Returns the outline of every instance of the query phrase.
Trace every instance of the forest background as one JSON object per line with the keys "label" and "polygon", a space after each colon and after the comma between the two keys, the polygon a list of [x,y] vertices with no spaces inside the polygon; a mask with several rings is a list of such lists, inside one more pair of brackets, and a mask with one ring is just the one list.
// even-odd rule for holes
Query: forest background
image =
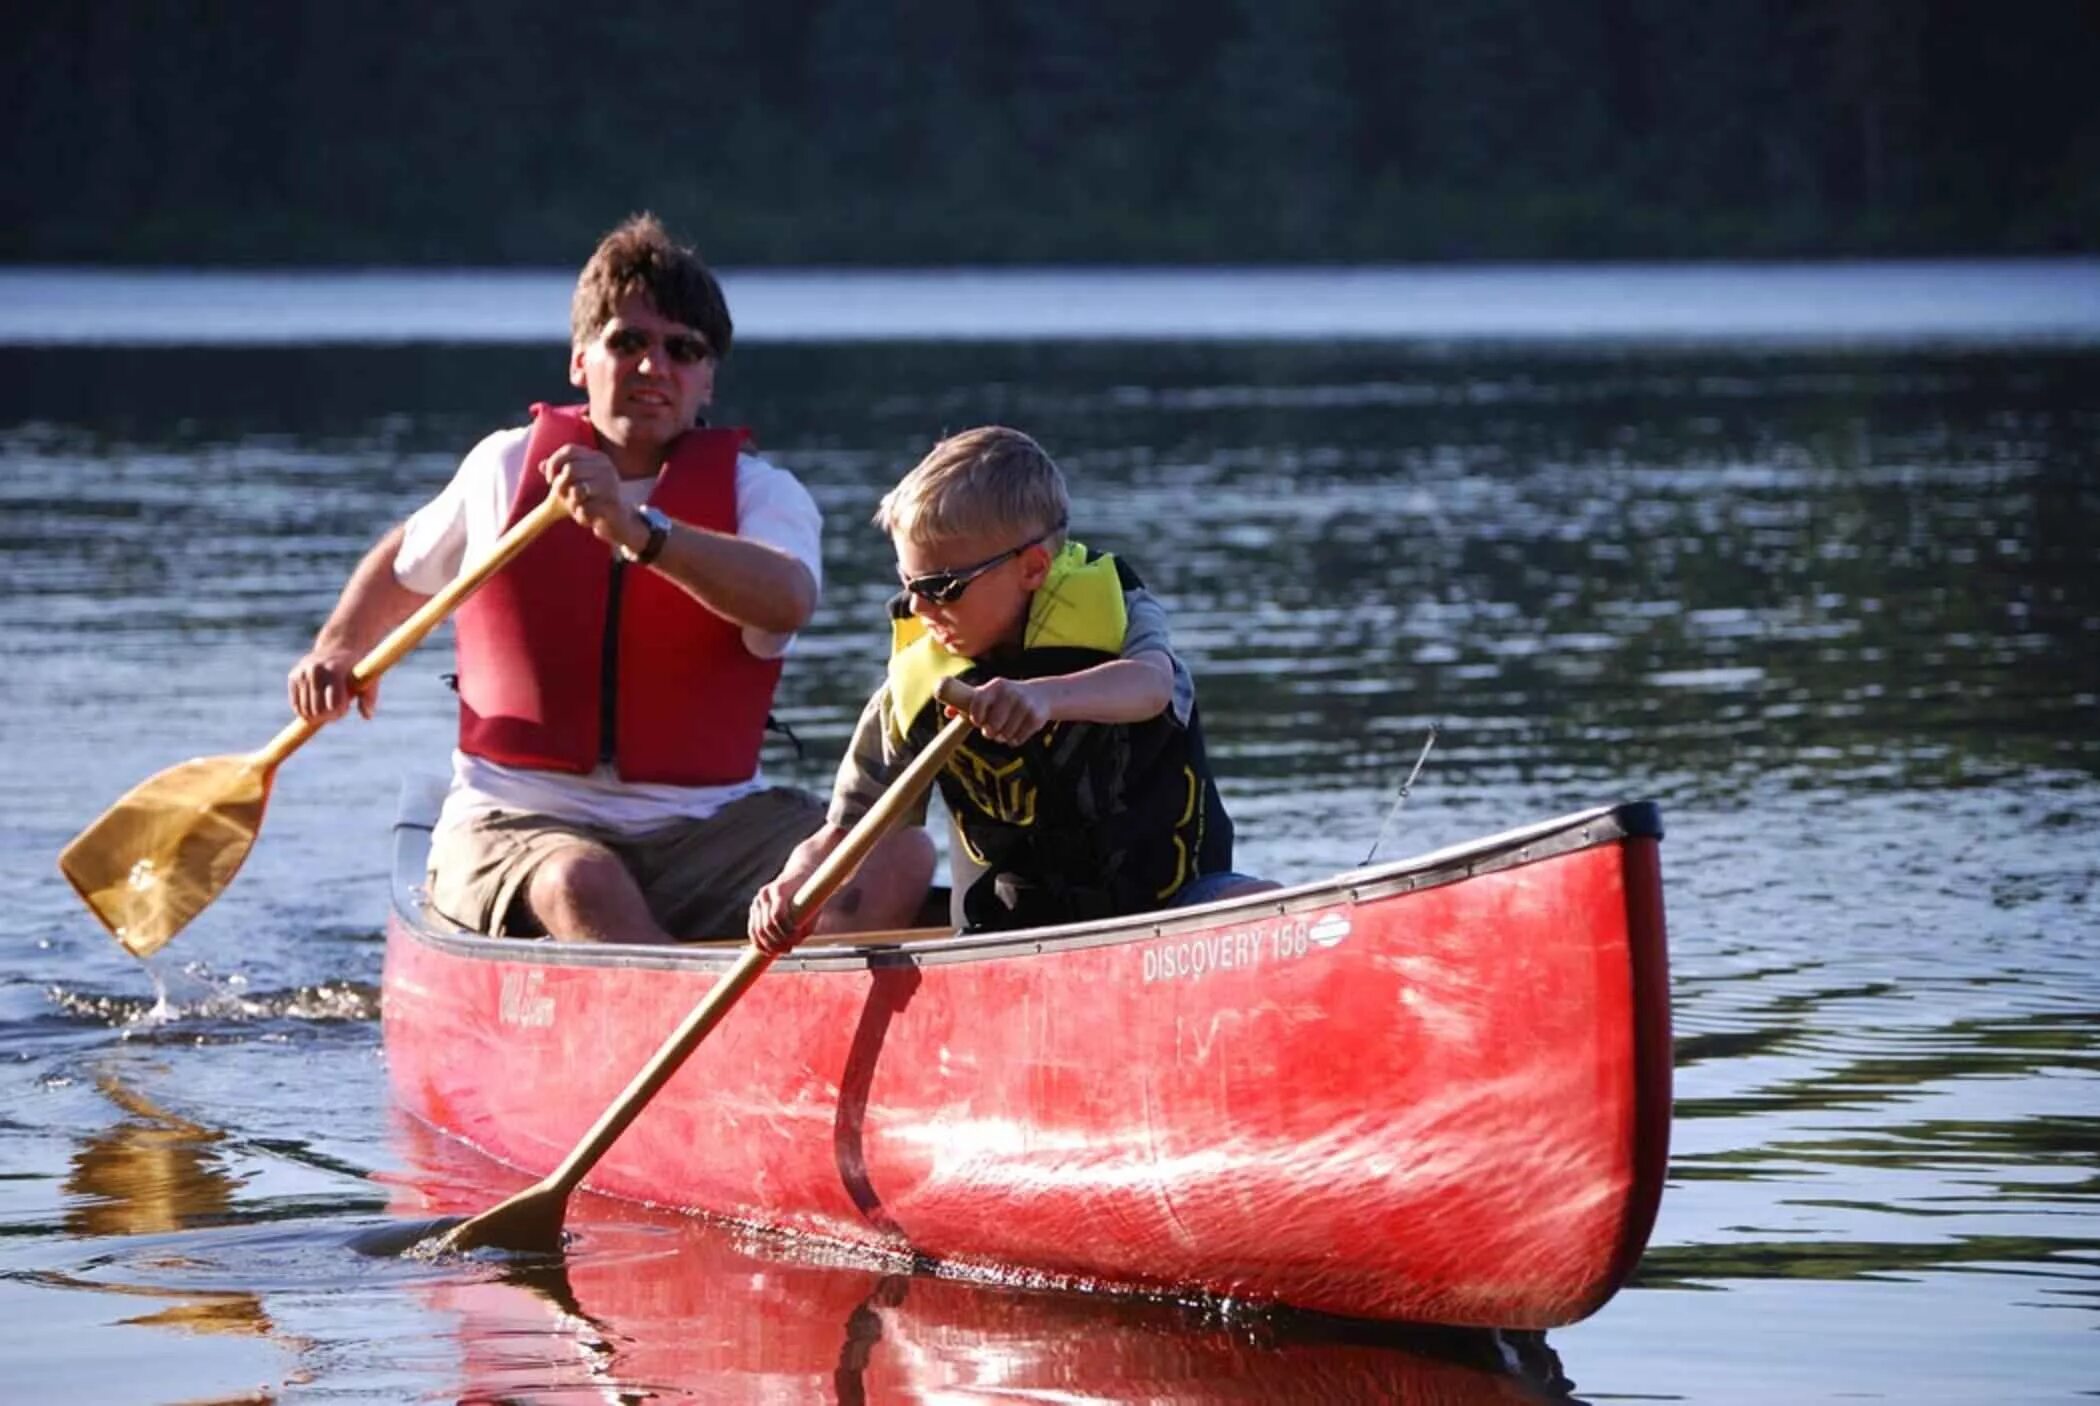
{"label": "forest background", "polygon": [[208,265],[571,265],[620,214],[646,205],[730,265],[1366,262],[2058,254],[2100,249],[2100,4],[2082,0],[1358,0],[729,0],[589,13],[572,3],[169,4],[88,0],[21,11],[0,56],[9,107],[0,198],[0,262]]}

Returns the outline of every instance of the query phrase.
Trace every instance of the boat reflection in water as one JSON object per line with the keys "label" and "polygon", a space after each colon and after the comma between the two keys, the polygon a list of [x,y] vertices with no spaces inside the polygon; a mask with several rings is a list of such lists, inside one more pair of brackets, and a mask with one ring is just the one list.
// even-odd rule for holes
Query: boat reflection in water
{"label": "boat reflection in water", "polygon": [[[1448,1403],[1564,1400],[1570,1388],[1543,1334],[1413,1328],[1267,1312],[1243,1316],[1171,1302],[1038,1290],[936,1277],[823,1245],[759,1234],[584,1193],[570,1203],[568,1251],[561,1261],[467,1262],[478,1277],[450,1276],[414,1286],[458,1333],[461,1401],[532,1399],[887,1402],[931,1399],[1178,1403],[1279,1400]],[[403,1116],[399,1132],[410,1174],[395,1184],[392,1211],[407,1218],[461,1215],[484,1209],[516,1188],[513,1180],[468,1149]]]}

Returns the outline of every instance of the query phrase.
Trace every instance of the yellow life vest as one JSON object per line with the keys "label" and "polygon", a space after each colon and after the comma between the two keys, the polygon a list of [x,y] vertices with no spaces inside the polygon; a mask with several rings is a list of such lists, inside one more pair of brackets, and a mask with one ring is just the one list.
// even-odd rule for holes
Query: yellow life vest
{"label": "yellow life vest", "polygon": [[[1032,596],[1022,649],[1083,649],[1111,658],[1120,655],[1129,622],[1122,583],[1112,554],[1091,557],[1084,545],[1068,541],[1052,560],[1046,580]],[[928,632],[924,621],[906,611],[892,618],[892,652],[888,668],[888,708],[885,721],[892,740],[900,742],[932,701],[940,680],[970,672],[979,661],[951,651]]]}

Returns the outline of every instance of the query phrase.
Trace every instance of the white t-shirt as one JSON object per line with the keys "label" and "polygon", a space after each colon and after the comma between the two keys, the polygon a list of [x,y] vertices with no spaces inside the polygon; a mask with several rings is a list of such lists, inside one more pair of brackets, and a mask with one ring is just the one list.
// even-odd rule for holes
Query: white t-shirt
{"label": "white t-shirt", "polygon": [[[760,776],[732,785],[695,787],[622,781],[609,765],[583,775],[507,766],[454,749],[452,784],[436,826],[439,831],[491,810],[534,813],[637,835],[680,819],[705,817],[724,805],[765,785]],[[525,467],[529,427],[490,434],[466,455],[448,486],[409,518],[394,564],[395,579],[413,591],[432,595],[458,574],[465,561],[482,557],[500,537],[511,511]],[[812,497],[794,476],[747,452],[739,456],[736,482],[737,536],[779,548],[803,563],[821,588],[821,517]],[[744,645],[760,658],[786,655],[794,636],[745,627]],[[622,502],[637,506],[646,501],[655,481],[645,478],[621,481]]]}

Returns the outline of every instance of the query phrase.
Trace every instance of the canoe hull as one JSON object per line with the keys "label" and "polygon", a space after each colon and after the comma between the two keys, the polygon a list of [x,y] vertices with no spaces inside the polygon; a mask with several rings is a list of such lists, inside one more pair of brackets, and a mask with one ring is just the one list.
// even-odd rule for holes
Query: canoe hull
{"label": "canoe hull", "polygon": [[[1527,832],[1529,843],[1382,869],[1140,923],[799,953],[762,979],[601,1163],[588,1184],[596,1190],[971,1269],[1020,1270],[1031,1278],[1279,1302],[1330,1313],[1444,1324],[1549,1328],[1588,1315],[1620,1285],[1644,1246],[1661,1185],[1669,1116],[1668,1022],[1656,827],[1649,807],[1618,807]],[[404,1107],[509,1164],[539,1175],[557,1163],[735,954],[510,943],[433,932],[399,888],[389,935],[384,1011],[390,1070]]]}

